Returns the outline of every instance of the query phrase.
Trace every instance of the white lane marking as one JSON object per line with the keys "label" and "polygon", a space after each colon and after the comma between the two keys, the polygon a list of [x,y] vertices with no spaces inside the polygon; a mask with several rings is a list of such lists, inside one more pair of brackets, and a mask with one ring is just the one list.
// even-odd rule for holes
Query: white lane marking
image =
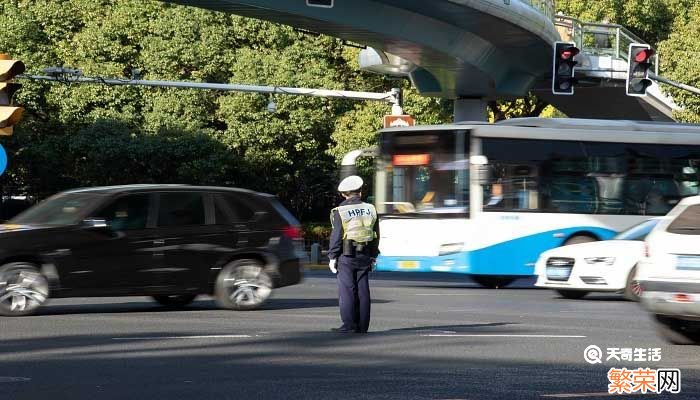
{"label": "white lane marking", "polygon": [[4,376],[0,376],[0,383],[5,383],[22,382],[26,382],[31,381],[31,378],[25,377],[20,377]]}
{"label": "white lane marking", "polygon": [[113,337],[112,340],[159,340],[182,339],[218,339],[241,338],[250,338],[254,336],[248,335],[195,335],[193,336],[170,336],[148,337]]}
{"label": "white lane marking", "polygon": [[548,335],[526,334],[424,334],[420,336],[429,337],[500,337],[523,338],[586,338],[586,336],[578,335]]}
{"label": "white lane marking", "polygon": [[601,392],[599,393],[577,393],[553,394],[543,395],[540,397],[559,398],[570,398],[593,397],[604,397],[613,396],[609,393]]}
{"label": "white lane marking", "polygon": [[418,296],[480,296],[483,294],[467,293],[419,293],[415,295]]}

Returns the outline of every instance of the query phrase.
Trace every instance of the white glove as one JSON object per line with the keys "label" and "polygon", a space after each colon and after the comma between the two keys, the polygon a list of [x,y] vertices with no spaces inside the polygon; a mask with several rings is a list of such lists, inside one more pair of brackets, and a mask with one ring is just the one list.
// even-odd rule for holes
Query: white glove
{"label": "white glove", "polygon": [[336,274],[337,273],[336,264],[337,259],[331,259],[329,262],[328,266],[332,273]]}

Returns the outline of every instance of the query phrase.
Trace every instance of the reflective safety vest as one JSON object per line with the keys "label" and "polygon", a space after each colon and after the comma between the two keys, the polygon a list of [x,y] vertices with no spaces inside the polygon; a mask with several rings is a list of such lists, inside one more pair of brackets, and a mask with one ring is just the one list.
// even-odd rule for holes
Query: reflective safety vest
{"label": "reflective safety vest", "polygon": [[333,211],[338,211],[344,232],[343,239],[347,239],[352,240],[358,243],[367,243],[375,239],[374,225],[377,221],[377,215],[375,207],[371,204],[367,203],[361,203],[349,205],[339,206],[331,211],[331,223],[333,223]]}

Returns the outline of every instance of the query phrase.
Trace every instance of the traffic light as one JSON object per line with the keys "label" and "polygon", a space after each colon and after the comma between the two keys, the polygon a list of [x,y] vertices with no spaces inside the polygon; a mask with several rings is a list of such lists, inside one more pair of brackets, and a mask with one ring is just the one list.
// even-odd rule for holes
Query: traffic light
{"label": "traffic light", "polygon": [[626,94],[629,96],[645,96],[648,87],[652,85],[652,81],[648,77],[651,64],[651,59],[655,52],[648,44],[632,43],[629,48],[628,59],[628,72],[626,82]]}
{"label": "traffic light", "polygon": [[22,86],[18,84],[9,82],[14,76],[24,73],[25,66],[21,61],[13,60],[6,54],[0,54],[0,135],[12,135],[13,131],[13,126],[18,123],[22,116],[23,108],[11,106],[13,94]]}
{"label": "traffic light", "polygon": [[555,42],[553,61],[552,93],[556,95],[574,95],[574,85],[576,82],[574,75],[575,65],[578,63],[573,59],[578,55],[580,51],[573,42]]}

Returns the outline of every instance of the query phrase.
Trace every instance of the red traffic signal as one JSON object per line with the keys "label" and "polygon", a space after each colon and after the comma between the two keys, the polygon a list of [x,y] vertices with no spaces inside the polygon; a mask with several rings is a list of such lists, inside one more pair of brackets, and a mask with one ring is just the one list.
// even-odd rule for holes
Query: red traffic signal
{"label": "red traffic signal", "polygon": [[632,43],[629,48],[628,57],[628,71],[626,79],[626,94],[629,96],[645,96],[648,87],[652,85],[652,81],[648,78],[650,69],[652,65],[651,60],[655,53],[648,44],[638,43]]}
{"label": "red traffic signal", "polygon": [[578,48],[571,46],[572,47],[565,48],[561,51],[560,56],[561,60],[567,60],[571,59],[580,53],[580,51]]}
{"label": "red traffic signal", "polygon": [[634,57],[634,61],[638,63],[641,63],[648,62],[655,53],[654,49],[649,48],[647,49],[640,49]]}
{"label": "red traffic signal", "polygon": [[574,59],[580,52],[573,42],[555,42],[553,60],[552,93],[556,95],[574,95],[574,85],[576,81],[574,77],[575,69],[577,63]]}

